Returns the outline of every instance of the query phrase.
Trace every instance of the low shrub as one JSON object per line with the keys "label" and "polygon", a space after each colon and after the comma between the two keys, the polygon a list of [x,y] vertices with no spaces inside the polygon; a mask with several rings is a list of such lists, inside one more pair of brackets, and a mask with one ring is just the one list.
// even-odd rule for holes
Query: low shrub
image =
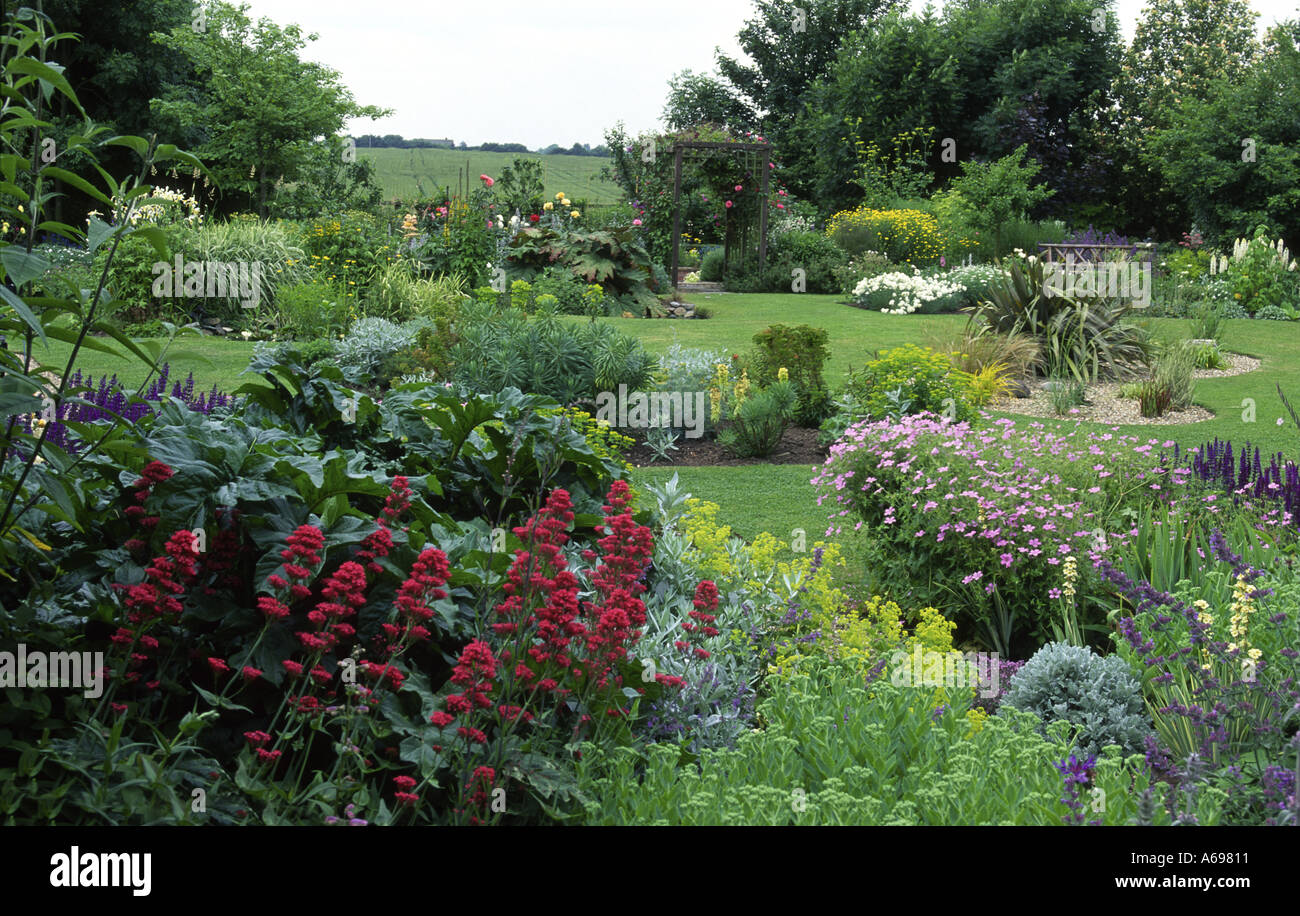
{"label": "low shrub", "polygon": [[355,304],[337,284],[316,278],[279,289],[273,315],[273,333],[278,337],[302,341],[340,337],[357,317]]}
{"label": "low shrub", "polygon": [[775,449],[795,415],[797,406],[797,397],[794,386],[788,381],[778,381],[741,400],[734,410],[730,425],[719,433],[718,440],[731,454],[741,458],[766,457]]}
{"label": "low shrub", "polygon": [[702,282],[722,282],[725,268],[725,252],[720,249],[715,249],[708,252],[703,256],[699,272]]}
{"label": "low shrub", "polygon": [[827,330],[806,325],[796,326],[774,325],[754,334],[755,351],[749,363],[753,379],[762,388],[781,380],[781,370],[785,369],[786,377],[795,388],[797,399],[795,421],[802,426],[816,428],[831,412],[831,399],[821,370],[829,355]]}
{"label": "low shrub", "polygon": [[902,347],[883,351],[859,370],[852,370],[844,390],[853,403],[856,415],[876,421],[889,416],[927,412],[946,415],[957,421],[969,419],[974,415],[963,385],[954,374],[948,357],[927,348],[908,343]]}
{"label": "low shrub", "polygon": [[847,263],[834,270],[838,291],[847,296],[852,296],[855,288],[863,281],[885,273],[893,272],[894,267],[886,256],[874,251],[866,251],[861,254],[851,258]]}
{"label": "low shrub", "polygon": [[834,214],[827,223],[826,234],[851,256],[857,256],[869,250],[883,253],[893,263],[907,263],[919,268],[936,262],[942,257],[946,248],[946,240],[937,220],[930,214],[911,209],[893,210],[881,210],[866,207]]}
{"label": "low shrub", "polygon": [[617,392],[622,384],[630,391],[642,390],[650,381],[657,363],[638,339],[625,334],[606,322],[570,322],[551,316],[530,317],[515,311],[498,311],[494,307],[475,304],[465,308],[458,339],[448,352],[455,380],[475,391],[492,392],[513,387],[525,392],[549,396],[566,406],[582,401],[593,405],[599,391]]}
{"label": "low shrub", "polygon": [[[1105,793],[1105,809],[1091,816],[1091,795],[1071,791],[1060,771],[1068,752],[1060,725],[1045,738],[1034,731],[1035,718],[1013,712],[972,722],[961,702],[934,711],[918,700],[924,690],[893,685],[879,678],[865,685],[859,673],[847,664],[825,662],[793,677],[759,705],[758,714],[766,728],[740,734],[735,749],[705,750],[697,760],[670,743],[614,753],[584,746],[579,773],[588,824],[873,825],[980,825],[1082,823],[1085,816],[1105,824],[1171,823],[1163,802],[1176,793],[1154,784],[1140,760],[1111,753],[1076,766],[1084,783]],[[1216,795],[1201,798],[1197,811],[1203,824],[1217,820]],[[1145,795],[1148,811],[1139,810]]]}
{"label": "low shrub", "polygon": [[1095,756],[1108,744],[1118,744],[1126,755],[1143,752],[1145,737],[1151,733],[1151,724],[1146,718],[1140,683],[1124,659],[1115,655],[1102,657],[1083,647],[1051,642],[1037,651],[1013,677],[999,708],[1032,712],[1045,722],[1065,721],[1078,729],[1074,751],[1081,756]]}
{"label": "low shrub", "polygon": [[411,346],[415,341],[417,329],[414,325],[399,325],[382,318],[363,318],[354,323],[342,340],[335,345],[333,359],[347,380],[357,385],[384,387],[392,377],[383,371],[387,362],[395,355]]}

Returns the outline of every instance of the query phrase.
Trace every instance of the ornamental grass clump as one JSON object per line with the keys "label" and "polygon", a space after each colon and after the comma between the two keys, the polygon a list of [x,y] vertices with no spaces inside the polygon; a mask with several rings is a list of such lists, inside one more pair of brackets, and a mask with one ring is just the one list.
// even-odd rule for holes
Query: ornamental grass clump
{"label": "ornamental grass clump", "polygon": [[734,410],[731,424],[719,432],[718,441],[733,455],[740,458],[765,457],[771,454],[779,444],[785,432],[794,420],[798,405],[798,397],[792,382],[778,381],[743,399]]}

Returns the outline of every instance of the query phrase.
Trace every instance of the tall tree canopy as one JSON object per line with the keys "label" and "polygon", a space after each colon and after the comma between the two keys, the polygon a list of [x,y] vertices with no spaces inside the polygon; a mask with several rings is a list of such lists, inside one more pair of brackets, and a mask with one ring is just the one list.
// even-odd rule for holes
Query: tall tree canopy
{"label": "tall tree canopy", "polygon": [[297,25],[280,26],[265,17],[254,24],[247,15],[248,6],[213,3],[206,7],[201,27],[191,25],[152,35],[155,41],[184,55],[194,63],[195,79],[170,86],[151,104],[158,121],[170,127],[174,136],[206,162],[224,196],[223,207],[255,205],[261,215],[267,215],[269,193],[278,182],[296,182],[307,165],[322,154],[323,145],[339,135],[349,117],[382,117],[391,111],[357,104],[335,70],[299,58],[299,51],[318,36],[303,34]]}

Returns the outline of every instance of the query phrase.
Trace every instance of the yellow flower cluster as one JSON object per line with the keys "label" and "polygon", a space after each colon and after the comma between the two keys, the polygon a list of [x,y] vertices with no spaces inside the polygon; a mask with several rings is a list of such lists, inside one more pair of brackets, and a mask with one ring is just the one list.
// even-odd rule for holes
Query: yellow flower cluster
{"label": "yellow flower cluster", "polygon": [[780,367],[778,370],[778,381],[785,382],[789,380],[789,375],[788,371],[786,367]]}
{"label": "yellow flower cluster", "polygon": [[[1209,603],[1203,599],[1199,599],[1193,602],[1193,607],[1197,609],[1197,617],[1199,622],[1207,627],[1212,627],[1214,623],[1214,615],[1209,612]],[[1201,650],[1201,655],[1203,659],[1201,666],[1203,670],[1207,671],[1211,670],[1210,654],[1207,647],[1203,644]]]}
{"label": "yellow flower cluster", "polygon": [[723,394],[729,383],[729,369],[726,364],[720,363],[715,366],[715,373],[709,388],[710,410],[711,421],[715,423],[720,422]]}
{"label": "yellow flower cluster", "polygon": [[1063,582],[1062,593],[1065,598],[1072,600],[1076,593],[1075,586],[1078,577],[1077,562],[1075,556],[1071,555],[1066,557],[1063,564]]}
{"label": "yellow flower cluster", "polygon": [[[743,589],[766,596],[768,605],[782,605],[801,587],[807,585],[802,601],[805,605],[839,606],[845,601],[841,592],[833,586],[833,570],[845,564],[837,546],[817,542],[806,552],[795,554],[790,561],[777,559],[789,549],[781,540],[766,532],[758,534],[748,546],[732,535],[731,527],[717,523],[718,504],[694,498],[687,501],[687,511],[684,517],[684,531],[691,543],[690,560],[700,568],[702,574],[718,583],[719,588]],[[818,548],[822,548],[822,562],[816,573],[812,575],[812,552]]]}
{"label": "yellow flower cluster", "polygon": [[826,234],[832,238],[854,231],[866,231],[874,237],[869,247],[886,254],[892,260],[910,262],[935,260],[945,252],[946,237],[934,215],[911,209],[884,210],[867,207],[860,207],[853,210],[840,211],[832,215],[826,226]]}
{"label": "yellow flower cluster", "polygon": [[1253,589],[1244,577],[1238,576],[1234,584],[1233,591],[1232,613],[1229,630],[1233,640],[1228,646],[1229,651],[1240,649],[1250,660],[1257,661],[1262,655],[1261,649],[1250,647],[1248,637],[1250,616],[1256,611],[1254,599],[1250,596]]}
{"label": "yellow flower cluster", "polygon": [[747,375],[747,369],[742,369],[742,374],[741,378],[735,385],[733,389],[733,394],[737,407],[749,397],[752,387]]}

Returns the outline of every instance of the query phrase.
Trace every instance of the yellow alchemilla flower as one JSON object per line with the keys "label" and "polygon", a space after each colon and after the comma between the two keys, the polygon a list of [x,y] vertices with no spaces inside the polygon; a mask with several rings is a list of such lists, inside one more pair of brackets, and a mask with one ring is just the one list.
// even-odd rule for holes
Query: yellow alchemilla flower
{"label": "yellow alchemilla flower", "polygon": [[778,380],[783,382],[788,381],[789,376],[788,371],[786,367],[781,367],[778,371]]}

